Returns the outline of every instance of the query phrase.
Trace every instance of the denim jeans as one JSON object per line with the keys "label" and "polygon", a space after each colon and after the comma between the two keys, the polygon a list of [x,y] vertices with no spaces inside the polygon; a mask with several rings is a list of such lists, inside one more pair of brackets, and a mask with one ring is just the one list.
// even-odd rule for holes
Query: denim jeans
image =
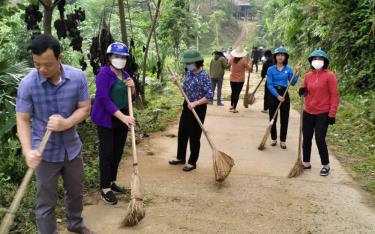
{"label": "denim jeans", "polygon": [[223,77],[219,78],[211,78],[212,83],[213,95],[214,96],[215,94],[215,90],[217,84],[217,104],[221,104],[222,103],[221,101],[222,87],[223,81]]}

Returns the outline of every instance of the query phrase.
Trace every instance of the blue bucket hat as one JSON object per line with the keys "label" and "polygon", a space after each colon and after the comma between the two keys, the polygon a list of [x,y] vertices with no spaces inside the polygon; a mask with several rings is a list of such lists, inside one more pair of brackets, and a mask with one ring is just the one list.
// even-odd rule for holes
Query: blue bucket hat
{"label": "blue bucket hat", "polygon": [[314,50],[309,56],[308,59],[311,64],[312,59],[315,57],[321,57],[327,60],[328,62],[329,60],[329,58],[326,52],[320,49],[316,49],[318,50]]}

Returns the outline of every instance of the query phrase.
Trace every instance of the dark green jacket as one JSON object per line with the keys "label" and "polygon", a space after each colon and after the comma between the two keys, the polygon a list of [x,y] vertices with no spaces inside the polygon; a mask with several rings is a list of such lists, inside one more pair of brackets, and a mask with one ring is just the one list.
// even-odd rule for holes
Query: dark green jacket
{"label": "dark green jacket", "polygon": [[210,63],[210,77],[213,78],[223,78],[225,70],[225,69],[229,68],[229,67],[228,63],[225,57],[222,56],[217,59],[212,59]]}

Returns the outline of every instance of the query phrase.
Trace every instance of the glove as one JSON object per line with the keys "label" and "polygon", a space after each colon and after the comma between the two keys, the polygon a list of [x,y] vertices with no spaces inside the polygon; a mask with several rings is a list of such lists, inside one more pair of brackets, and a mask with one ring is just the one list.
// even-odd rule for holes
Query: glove
{"label": "glove", "polygon": [[301,96],[305,95],[306,92],[307,94],[307,89],[304,87],[300,87],[299,91],[298,92],[299,96]]}
{"label": "glove", "polygon": [[331,125],[335,124],[336,118],[334,117],[328,117],[328,124]]}

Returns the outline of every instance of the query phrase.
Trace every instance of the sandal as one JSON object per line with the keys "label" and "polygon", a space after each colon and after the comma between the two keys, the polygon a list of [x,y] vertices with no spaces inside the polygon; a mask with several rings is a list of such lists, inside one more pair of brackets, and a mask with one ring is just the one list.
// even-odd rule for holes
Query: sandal
{"label": "sandal", "polygon": [[183,168],[182,170],[186,172],[192,171],[192,170],[196,169],[196,166],[192,165],[188,164],[190,165],[188,165],[184,167]]}
{"label": "sandal", "polygon": [[170,160],[169,163],[171,165],[185,164],[185,161],[177,159],[178,160]]}
{"label": "sandal", "polygon": [[330,171],[330,168],[328,167],[323,167],[320,172],[320,175],[323,176],[328,176]]}
{"label": "sandal", "polygon": [[308,162],[303,162],[303,169],[305,170],[313,168],[312,167],[310,163]]}

